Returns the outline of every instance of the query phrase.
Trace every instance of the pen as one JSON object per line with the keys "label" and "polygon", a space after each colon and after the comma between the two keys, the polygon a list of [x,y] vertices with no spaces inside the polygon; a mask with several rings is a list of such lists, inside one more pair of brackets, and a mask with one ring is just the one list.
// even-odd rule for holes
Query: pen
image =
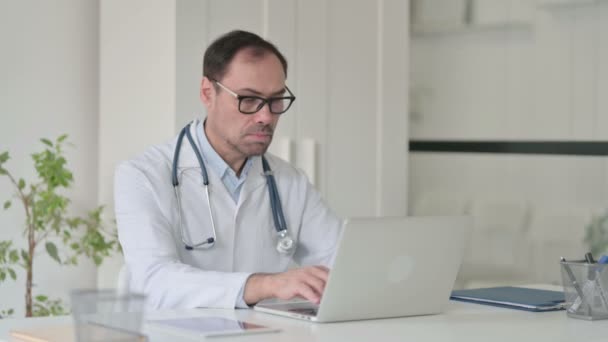
{"label": "pen", "polygon": [[576,279],[565,258],[564,257],[560,257],[560,259],[565,270],[569,278],[571,283],[575,289],[579,297],[580,301],[578,305],[573,304],[571,308],[572,311],[577,311],[580,304],[584,302],[584,295],[582,290]]}
{"label": "pen", "polygon": [[591,264],[596,263],[593,257],[592,253],[588,252],[585,255],[585,259],[587,263]]}
{"label": "pen", "polygon": [[[595,264],[595,261],[591,252],[587,252],[584,257],[586,261],[587,264],[592,265],[590,264]],[[590,281],[594,281],[595,279],[595,273],[592,267],[590,266],[589,265],[587,277]]]}

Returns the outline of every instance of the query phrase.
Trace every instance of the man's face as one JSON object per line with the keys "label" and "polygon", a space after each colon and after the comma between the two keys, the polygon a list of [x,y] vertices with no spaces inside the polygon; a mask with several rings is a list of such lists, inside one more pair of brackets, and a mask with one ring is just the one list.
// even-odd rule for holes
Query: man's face
{"label": "man's face", "polygon": [[[224,159],[241,158],[265,153],[272,140],[273,133],[279,119],[279,115],[271,113],[267,104],[255,114],[244,114],[240,112],[238,107],[239,101],[232,95],[220,87],[216,87],[212,81],[204,78],[201,89],[201,98],[207,108],[208,112],[205,130],[213,146]],[[285,76],[282,65],[279,60],[274,54],[266,53],[261,56],[253,56],[250,50],[244,49],[237,53],[231,62],[224,77],[218,82],[241,96],[253,95],[265,98],[283,96],[285,89]]]}

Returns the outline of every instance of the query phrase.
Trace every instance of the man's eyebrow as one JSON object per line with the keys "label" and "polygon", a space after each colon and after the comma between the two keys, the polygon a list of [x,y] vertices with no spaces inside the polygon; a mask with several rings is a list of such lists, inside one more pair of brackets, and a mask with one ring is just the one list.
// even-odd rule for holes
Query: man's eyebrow
{"label": "man's eyebrow", "polygon": [[[264,94],[254,89],[248,88],[242,88],[244,89],[240,89],[240,91],[252,93],[258,96],[264,96]],[[280,90],[271,94],[271,96],[280,95],[284,94],[286,92],[286,88],[284,88]]]}

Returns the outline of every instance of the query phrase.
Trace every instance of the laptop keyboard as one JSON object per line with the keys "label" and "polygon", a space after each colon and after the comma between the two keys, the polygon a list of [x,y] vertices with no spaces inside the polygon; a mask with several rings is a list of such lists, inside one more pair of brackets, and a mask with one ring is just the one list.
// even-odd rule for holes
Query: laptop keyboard
{"label": "laptop keyboard", "polygon": [[307,315],[312,316],[316,316],[317,314],[317,308],[295,308],[293,309],[289,309],[288,311],[290,312]]}

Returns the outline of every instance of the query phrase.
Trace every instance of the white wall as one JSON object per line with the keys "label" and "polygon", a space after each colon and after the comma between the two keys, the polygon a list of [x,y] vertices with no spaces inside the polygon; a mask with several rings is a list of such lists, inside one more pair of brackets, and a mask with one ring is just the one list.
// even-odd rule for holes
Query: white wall
{"label": "white wall", "polygon": [[608,81],[606,62],[608,43],[604,37],[607,30],[608,4],[600,1],[578,6],[535,6],[535,0],[510,0],[501,2],[500,10],[509,14],[509,7],[503,4],[527,3],[528,14],[519,14],[519,18],[507,18],[494,26],[482,25],[466,30],[432,34],[420,34],[412,36],[412,91],[415,96],[415,115],[412,119],[412,138],[441,138],[554,139],[608,139],[607,112],[608,100],[602,95]]}
{"label": "white wall", "polygon": [[[113,172],[117,163],[130,158],[141,152],[149,145],[162,143],[171,139],[175,130],[175,2],[162,0],[139,0],[135,1],[105,0],[100,2],[100,51],[99,140],[99,202],[108,203],[111,216],[107,220],[113,219]],[[122,256],[117,256],[100,267],[98,286],[102,288],[115,287],[117,269],[122,262]]]}
{"label": "white wall", "polygon": [[[44,137],[53,139],[66,132],[75,146],[66,150],[68,166],[73,170],[75,180],[73,189],[66,194],[72,199],[72,208],[75,214],[81,214],[97,205],[97,169],[98,18],[98,2],[94,0],[69,0],[43,1],[25,0],[21,1],[0,1],[0,151],[9,150],[12,157],[6,167],[15,174],[31,181],[34,173],[30,154],[39,150],[43,146],[38,139]],[[59,266],[46,255],[43,246],[39,246],[39,254],[34,266],[34,294],[44,294],[66,298],[67,292],[70,288],[95,286],[96,272],[91,262],[82,261],[78,267]],[[17,247],[25,247],[26,243],[21,234],[25,215],[17,202],[10,210],[0,212],[0,240],[12,239]],[[15,308],[17,317],[24,315],[25,272],[18,272],[18,282],[8,281],[0,285],[0,309]],[[0,202],[9,199],[13,192],[6,178],[0,177]]]}
{"label": "white wall", "polygon": [[209,1],[191,0],[181,0],[176,2],[175,52],[176,71],[175,82],[175,130],[178,131],[190,121],[204,115],[205,111],[199,97],[199,89],[202,76],[202,63],[204,51],[209,43],[209,20],[202,20],[207,16]]}

